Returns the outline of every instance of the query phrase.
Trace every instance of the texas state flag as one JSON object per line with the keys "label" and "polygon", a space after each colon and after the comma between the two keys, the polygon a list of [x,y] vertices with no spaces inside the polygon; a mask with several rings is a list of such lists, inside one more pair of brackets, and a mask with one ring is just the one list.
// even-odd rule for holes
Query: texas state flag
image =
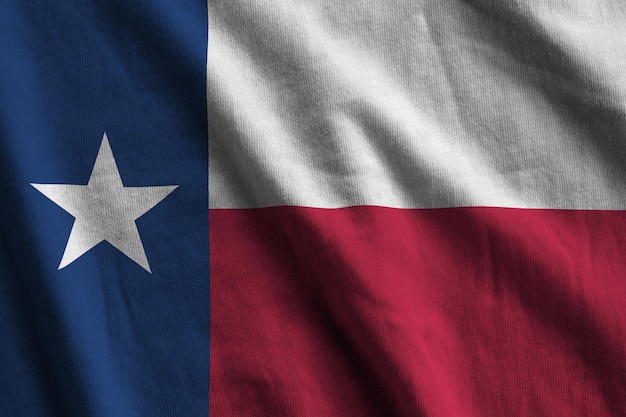
{"label": "texas state flag", "polygon": [[0,10],[0,417],[396,417],[623,417],[626,413],[626,9],[619,1],[407,0],[208,0],[70,0],[59,2],[4,0]]}

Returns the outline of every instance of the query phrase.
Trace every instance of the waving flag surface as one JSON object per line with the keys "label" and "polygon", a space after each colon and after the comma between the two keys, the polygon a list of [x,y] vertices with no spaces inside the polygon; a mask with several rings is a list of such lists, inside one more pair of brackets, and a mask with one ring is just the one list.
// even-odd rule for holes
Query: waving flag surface
{"label": "waving flag surface", "polygon": [[38,1],[5,0],[0,3],[0,270],[0,417],[191,417],[208,415],[209,291],[207,201],[208,195],[206,88],[207,6],[205,1]]}
{"label": "waving flag surface", "polygon": [[287,0],[75,1],[53,2],[8,0],[0,10],[0,416],[82,417],[197,416],[237,417],[512,416],[626,416],[626,186],[626,7],[621,1],[405,0]]}
{"label": "waving flag surface", "polygon": [[210,412],[212,416],[468,416],[626,416],[626,111],[626,5],[617,1],[370,1],[210,1],[208,81],[211,278],[211,332]]}

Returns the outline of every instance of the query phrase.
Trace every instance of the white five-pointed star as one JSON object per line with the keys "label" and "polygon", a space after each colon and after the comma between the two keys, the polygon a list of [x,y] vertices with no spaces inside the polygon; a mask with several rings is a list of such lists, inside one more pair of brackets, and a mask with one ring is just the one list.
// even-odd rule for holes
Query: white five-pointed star
{"label": "white five-pointed star", "polygon": [[131,187],[124,187],[105,132],[90,178],[87,185],[45,184],[30,184],[70,214],[75,218],[65,250],[58,269],[64,268],[102,241],[107,241],[150,273],[151,271],[135,221],[166,197],[179,186]]}

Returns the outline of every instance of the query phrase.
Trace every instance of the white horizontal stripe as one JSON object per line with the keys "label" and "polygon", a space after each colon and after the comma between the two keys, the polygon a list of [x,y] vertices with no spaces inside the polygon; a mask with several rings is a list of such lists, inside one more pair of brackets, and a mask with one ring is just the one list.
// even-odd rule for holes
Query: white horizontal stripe
{"label": "white horizontal stripe", "polygon": [[507,1],[429,1],[243,0],[210,3],[208,71],[210,208],[292,205],[323,207],[366,205],[402,207],[493,206],[589,209],[625,209],[626,201],[626,7],[623,2],[578,0],[565,2],[526,1],[522,7]]}

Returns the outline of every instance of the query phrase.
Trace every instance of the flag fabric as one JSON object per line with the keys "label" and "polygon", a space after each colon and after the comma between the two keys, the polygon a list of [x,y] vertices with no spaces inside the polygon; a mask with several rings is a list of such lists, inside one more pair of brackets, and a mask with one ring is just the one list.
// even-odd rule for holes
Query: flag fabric
{"label": "flag fabric", "polygon": [[210,416],[262,416],[465,416],[626,416],[626,87],[626,5],[618,1],[515,1],[465,0],[421,1],[242,0],[209,2],[209,36],[208,85],[211,317]]}
{"label": "flag fabric", "polygon": [[0,12],[0,416],[82,417],[197,416],[465,416],[622,416],[626,414],[626,240],[625,43],[626,7],[620,1],[368,0],[287,0],[73,1],[55,2],[6,0]]}
{"label": "flag fabric", "polygon": [[206,416],[208,408],[209,312],[207,119],[206,104],[207,3],[203,0],[157,1],[34,1],[6,0],[0,6],[0,343],[0,417],[143,417]]}

